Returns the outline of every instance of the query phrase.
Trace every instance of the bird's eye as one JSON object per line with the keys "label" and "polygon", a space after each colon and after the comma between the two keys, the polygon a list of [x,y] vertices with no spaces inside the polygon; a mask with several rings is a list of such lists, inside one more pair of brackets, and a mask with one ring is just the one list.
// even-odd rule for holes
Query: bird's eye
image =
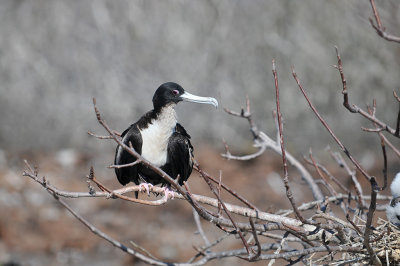
{"label": "bird's eye", "polygon": [[400,219],[400,215],[396,215],[396,217],[399,221]]}
{"label": "bird's eye", "polygon": [[177,90],[172,90],[172,94],[177,95],[179,94],[179,91]]}

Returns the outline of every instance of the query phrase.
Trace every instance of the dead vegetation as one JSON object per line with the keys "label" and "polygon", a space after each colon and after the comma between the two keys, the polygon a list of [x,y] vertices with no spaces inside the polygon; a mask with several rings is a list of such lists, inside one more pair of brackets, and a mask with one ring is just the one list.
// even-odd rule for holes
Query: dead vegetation
{"label": "dead vegetation", "polygon": [[[229,160],[251,160],[261,155],[268,149],[282,156],[282,180],[292,209],[283,209],[272,212],[264,211],[265,206],[257,206],[253,204],[237,191],[224,184],[222,175],[214,176],[208,173],[199,163],[195,162],[195,170],[208,186],[210,191],[208,195],[194,194],[187,183],[182,186],[160,169],[147,161],[133,149],[122,143],[118,133],[107,124],[94,101],[94,107],[97,120],[106,131],[106,136],[89,133],[98,139],[114,141],[144,164],[160,174],[175,190],[174,195],[169,198],[162,198],[162,188],[152,187],[147,190],[140,186],[130,186],[115,190],[105,186],[92,167],[87,176],[88,192],[66,191],[50,184],[46,178],[40,176],[39,171],[27,162],[24,174],[39,184],[78,220],[86,226],[91,232],[125,252],[151,265],[171,265],[171,263],[155,256],[138,243],[125,244],[109,235],[79,214],[64,198],[105,198],[155,206],[167,204],[172,199],[181,200],[192,207],[197,230],[204,242],[202,246],[196,246],[191,258],[184,262],[174,262],[173,265],[203,265],[211,261],[233,257],[250,262],[265,260],[271,265],[278,259],[283,260],[290,264],[301,262],[310,265],[341,265],[355,263],[381,265],[397,265],[400,261],[400,230],[383,219],[376,220],[376,212],[383,209],[390,197],[379,194],[388,187],[386,146],[398,157],[400,152],[387,136],[399,138],[400,115],[398,115],[395,128],[382,121],[376,115],[377,106],[375,101],[365,110],[351,103],[342,60],[336,47],[337,63],[334,67],[338,70],[342,84],[343,104],[350,112],[358,114],[370,121],[372,127],[362,130],[376,134],[381,145],[382,163],[382,175],[378,177],[369,174],[357,160],[357,155],[351,154],[351,149],[346,147],[313,104],[309,94],[293,68],[294,85],[301,91],[311,110],[339,147],[340,153],[331,149],[327,150],[339,168],[343,169],[346,182],[335,176],[311,152],[302,162],[290,154],[285,147],[284,131],[280,106],[278,72],[274,60],[272,64],[276,103],[275,118],[276,136],[271,137],[258,129],[252,117],[249,99],[246,99],[246,106],[238,111],[225,108],[227,114],[248,120],[254,143],[259,150],[253,154],[241,156],[233,155],[226,142],[223,157]],[[314,201],[299,203],[293,195],[290,176],[295,170],[300,174],[313,197]],[[388,34],[383,26],[373,0],[370,0],[375,22],[370,22],[379,35],[386,40],[398,42],[398,37]],[[210,222],[220,230],[220,235],[215,241],[211,241],[207,232],[203,228],[204,221]],[[237,242],[242,247],[234,249],[219,248],[224,241]],[[136,198],[130,195],[135,191],[153,196],[148,199]],[[369,191],[363,191],[361,182],[368,182]],[[222,193],[230,195],[231,203],[226,197],[222,198]],[[394,101],[400,100],[394,91]],[[309,171],[307,166],[311,166],[313,174]],[[348,179],[352,187],[347,186]]]}

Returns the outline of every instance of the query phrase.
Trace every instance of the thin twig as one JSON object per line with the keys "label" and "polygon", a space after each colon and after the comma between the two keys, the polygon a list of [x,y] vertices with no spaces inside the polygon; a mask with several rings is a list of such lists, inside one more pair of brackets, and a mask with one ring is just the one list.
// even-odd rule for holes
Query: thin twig
{"label": "thin twig", "polygon": [[[238,227],[237,227],[236,223],[233,219],[225,204],[220,197],[220,196],[217,191],[214,187],[211,182],[207,177],[208,175],[204,174],[204,172],[196,161],[195,165],[196,169],[200,174],[206,182],[208,185],[213,194],[214,194],[220,203],[226,214],[231,222],[233,226],[237,232],[243,243],[243,244],[248,252],[248,254],[250,254],[250,250],[245,239],[244,238],[242,233]],[[253,226],[250,226],[253,228],[254,224]]]}
{"label": "thin twig", "polygon": [[344,96],[343,104],[350,112],[355,113],[357,112],[356,109],[351,106],[350,107],[348,96],[347,86],[347,82],[344,76],[342,61],[337,46],[335,46],[336,54],[337,54],[338,64],[337,66],[334,66],[339,72],[341,78],[343,90],[342,89],[343,98]]}
{"label": "thin twig", "polygon": [[350,177],[355,189],[357,197],[357,201],[359,205],[359,208],[362,209],[366,208],[366,206],[365,202],[362,197],[363,193],[362,187],[357,178],[356,173],[355,171],[350,169],[346,162],[343,158],[341,154],[337,152],[332,152],[329,147],[329,152],[331,155],[342,168],[344,168]]}
{"label": "thin twig", "polygon": [[370,258],[374,265],[382,265],[380,261],[372,247],[371,248],[370,241],[371,227],[372,221],[376,207],[376,199],[377,191],[379,191],[379,189],[374,177],[372,177],[370,181],[371,187],[371,200],[370,205],[367,216],[367,221],[365,226],[364,239],[364,245],[365,245],[370,256]]}
{"label": "thin twig", "polygon": [[193,215],[197,229],[199,233],[203,239],[205,243],[206,246],[209,246],[210,244],[210,243],[207,237],[204,232],[203,228],[202,228],[200,220],[199,215],[195,209],[193,207]]}
{"label": "thin twig", "polygon": [[[327,168],[320,163],[316,162],[317,167],[321,170],[335,183],[341,188],[344,192],[349,193],[349,189],[344,185],[334,176],[329,172]],[[313,164],[312,161],[306,158],[305,157],[305,161],[310,164]]]}
{"label": "thin twig", "polygon": [[393,135],[396,136],[396,130],[392,128],[377,118],[371,115],[366,111],[362,110],[361,108],[354,104],[350,105],[349,103],[347,87],[345,78],[344,77],[342,61],[337,47],[335,46],[337,56],[338,64],[337,66],[334,66],[339,72],[342,82],[343,89],[342,91],[344,98],[343,104],[350,112],[354,113],[358,113],[364,117],[375,123],[381,128]]}
{"label": "thin twig", "polygon": [[[236,158],[240,160],[245,159],[251,159],[255,156],[260,156],[259,152],[263,151],[263,147],[271,149],[275,152],[281,155],[281,147],[279,141],[279,127],[277,119],[275,118],[275,122],[277,129],[277,139],[276,141],[271,138],[266,134],[259,130],[251,118],[251,114],[244,112],[237,112],[224,108],[227,113],[234,116],[244,118],[248,120],[250,126],[250,130],[255,137],[254,142],[255,142],[255,146],[260,147],[260,150],[254,154],[247,155],[241,156],[236,156],[232,155],[229,151],[222,155],[223,156],[229,159],[236,159]],[[323,200],[324,197],[320,189],[311,175],[303,165],[292,155],[286,151],[286,155],[287,161],[299,171],[303,179],[304,179],[311,190],[315,200]],[[247,97],[246,102],[247,106],[251,105],[250,104]],[[273,111],[273,115],[276,116],[276,111]],[[250,107],[247,108],[249,112]],[[225,148],[227,145],[225,142]]]}
{"label": "thin twig", "polygon": [[202,255],[204,256],[205,252],[206,251],[215,246],[224,240],[228,237],[232,235],[228,233],[225,233],[225,234],[215,240],[214,242],[207,246],[204,246],[199,249],[197,254],[195,255],[190,259],[189,259],[187,263],[193,263],[198,257]]}
{"label": "thin twig", "polygon": [[384,163],[383,164],[383,171],[382,169],[384,179],[384,183],[382,187],[379,189],[382,191],[386,189],[388,183],[387,172],[387,156],[386,152],[385,141],[383,137],[381,135],[381,146],[383,158]]}
{"label": "thin twig", "polygon": [[319,167],[314,159],[312,155],[312,151],[310,148],[309,153],[309,155],[310,159],[318,174],[325,182],[329,191],[331,194],[332,195],[337,195],[337,193],[330,183],[329,183],[327,179],[321,171]]}
{"label": "thin twig", "polygon": [[379,134],[380,136],[384,141],[393,151],[400,159],[400,152],[386,137],[381,133]]}
{"label": "thin twig", "polygon": [[245,161],[254,159],[258,157],[264,153],[266,151],[267,147],[268,146],[263,143],[260,144],[256,146],[258,146],[258,150],[255,152],[254,153],[245,155],[239,156],[232,155],[229,151],[226,151],[226,153],[220,155],[223,157],[229,160],[236,160]]}
{"label": "thin twig", "polygon": [[[127,247],[119,242],[110,237],[106,234],[98,229],[73,210],[73,209],[50,190],[47,191],[53,195],[55,199],[73,215],[77,219],[87,227],[95,234],[104,239],[123,251],[138,258],[139,259],[151,265],[170,265],[172,264],[156,260]],[[239,250],[234,250],[215,253],[205,253],[203,258],[196,262],[187,264],[185,263],[172,263],[177,266],[192,266],[203,265],[209,261],[216,259],[221,259],[226,257],[239,256],[246,254],[246,249],[241,249]],[[275,258],[289,258],[294,256],[298,256],[302,254],[309,254],[317,252],[323,252],[327,250],[326,247],[318,247],[299,251],[289,251],[284,253],[271,255],[260,255],[256,260],[267,260]],[[329,248],[330,251],[343,252],[359,252],[359,248],[335,246]],[[277,248],[277,244],[269,244],[267,245],[260,245],[260,251],[266,251]],[[29,175],[34,175],[39,182],[36,171],[33,173],[29,171]],[[253,231],[258,227],[254,224]],[[29,170],[33,169],[29,166]],[[28,175],[28,172],[24,173]]]}
{"label": "thin twig", "polygon": [[292,69],[292,73],[295,80],[300,90],[304,96],[310,107],[321,122],[342,150],[352,162],[356,167],[363,175],[369,181],[371,177],[369,175],[361,166],[356,159],[352,156],[348,150],[337,137],[327,123],[322,117],[316,109],[309,98],[307,94],[301,85],[296,73],[295,72],[293,67]]}
{"label": "thin twig", "polygon": [[372,27],[374,28],[379,36],[388,41],[392,41],[395,42],[400,43],[400,37],[392,35],[387,33],[385,27],[384,28],[380,19],[379,14],[375,5],[375,4],[374,0],[370,0],[370,2],[374,15],[377,25],[375,25],[371,17],[370,20],[369,18]]}
{"label": "thin twig", "polygon": [[298,219],[304,223],[306,222],[305,220],[297,208],[296,204],[294,200],[293,195],[290,188],[288,174],[288,169],[284,144],[283,131],[281,113],[280,109],[279,92],[279,87],[277,73],[275,64],[275,60],[272,60],[272,72],[274,77],[275,85],[276,96],[277,116],[279,128],[280,142],[282,159],[283,161],[283,167],[284,175],[283,179],[286,191],[286,194]]}
{"label": "thin twig", "polygon": [[253,237],[256,243],[257,248],[257,252],[253,256],[249,258],[249,261],[256,261],[259,257],[261,254],[261,245],[258,238],[257,233],[255,229],[254,223],[252,218],[250,217],[249,219],[251,227],[252,227],[252,231]]}
{"label": "thin twig", "polygon": [[[209,179],[216,184],[218,184],[218,186],[220,186],[226,191],[243,203],[254,210],[258,211],[258,209],[255,205],[251,203],[246,199],[242,196],[237,193],[237,192],[230,188],[225,184],[221,181],[217,180],[206,172],[203,172],[207,177]],[[198,162],[194,160],[195,164],[195,165],[199,163]],[[196,167],[195,170],[197,170]]]}
{"label": "thin twig", "polygon": [[147,250],[141,246],[136,243],[132,241],[129,241],[132,246],[140,252],[144,253],[147,256],[155,260],[160,261],[160,259],[159,259],[152,254]]}
{"label": "thin twig", "polygon": [[142,163],[142,161],[141,160],[137,160],[131,163],[120,165],[111,165],[106,168],[119,168],[117,169],[122,168],[129,167]]}
{"label": "thin twig", "polygon": [[[108,188],[99,181],[93,176],[90,180],[94,182],[100,189],[109,193],[110,195],[110,197],[116,197],[125,200],[129,201],[146,205],[155,206],[157,206],[165,204],[167,202],[167,198],[163,198],[159,200],[151,201],[138,199],[126,196],[119,194],[114,194],[112,190]],[[165,191],[162,192],[165,193]]]}
{"label": "thin twig", "polygon": [[[380,138],[380,141],[382,152],[384,162],[383,173],[384,178],[384,182],[383,186],[378,190],[383,191],[387,186],[387,156],[386,151],[385,140],[383,135],[380,131],[378,134]],[[369,106],[368,105],[368,110],[369,114],[375,117],[376,113],[376,100],[373,100],[373,104],[372,108]],[[376,123],[372,123],[374,124],[376,128],[378,127]]]}
{"label": "thin twig", "polygon": [[[218,184],[217,191],[220,198],[221,196],[221,191],[222,175],[222,171],[220,170],[219,178],[219,182]],[[218,202],[218,215],[221,215],[222,211],[222,207],[220,202]]]}
{"label": "thin twig", "polygon": [[92,231],[94,234],[102,238],[110,243],[114,246],[129,254],[130,254],[143,261],[151,265],[168,265],[162,261],[156,260],[150,257],[140,253],[126,246],[114,239],[109,236],[97,228],[72,209],[68,204],[57,196],[53,194],[54,198],[65,208],[79,221]]}
{"label": "thin twig", "polygon": [[90,131],[87,132],[88,134],[89,135],[99,139],[113,139],[112,136],[105,136],[97,135],[93,133]]}

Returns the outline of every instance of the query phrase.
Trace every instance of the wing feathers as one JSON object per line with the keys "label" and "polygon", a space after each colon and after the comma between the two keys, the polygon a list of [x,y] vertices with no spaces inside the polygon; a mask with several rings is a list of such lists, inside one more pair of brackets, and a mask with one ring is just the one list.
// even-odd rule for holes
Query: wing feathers
{"label": "wing feathers", "polygon": [[[142,140],[140,132],[135,123],[128,128],[128,129],[124,131],[122,135],[122,139],[123,143],[129,146],[129,143],[131,143],[134,149],[140,154],[142,145]],[[135,183],[135,184],[139,184],[138,171],[138,165],[134,165],[136,166],[120,168],[115,168],[115,172],[117,176],[118,180],[122,185],[126,185],[131,181]],[[114,163],[117,165],[121,165],[130,163],[136,161],[136,158],[127,152],[121,147],[118,144],[116,152]]]}
{"label": "wing feathers", "polygon": [[[171,136],[168,142],[167,153],[167,163],[163,168],[171,177],[176,178],[179,174],[179,184],[182,185],[189,177],[192,171],[193,165],[193,147],[190,142],[190,136],[180,124],[177,124],[174,132]],[[155,185],[160,183],[165,184],[164,180],[154,172],[149,169],[138,164],[134,166],[121,168],[114,168],[119,182],[123,185],[133,182],[137,184],[144,181],[152,183]],[[130,141],[134,149],[140,154],[142,153],[142,147],[143,141],[137,123],[135,123],[122,133],[122,142],[128,146]],[[114,164],[121,165],[130,163],[136,161],[136,158],[127,152],[122,147],[117,146]]]}
{"label": "wing feathers", "polygon": [[182,185],[184,181],[188,179],[192,171],[193,163],[192,159],[193,155],[193,148],[190,142],[190,137],[185,130],[179,123],[176,127],[176,132],[174,132],[170,138],[168,146],[168,162],[170,166],[170,172],[171,177],[176,178],[179,174],[179,184]]}

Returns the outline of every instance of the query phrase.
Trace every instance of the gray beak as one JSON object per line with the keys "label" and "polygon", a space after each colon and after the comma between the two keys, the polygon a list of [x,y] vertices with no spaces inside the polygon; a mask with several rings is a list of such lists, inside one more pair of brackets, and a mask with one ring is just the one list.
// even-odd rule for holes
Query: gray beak
{"label": "gray beak", "polygon": [[198,103],[206,104],[210,104],[217,108],[218,106],[218,102],[215,98],[209,97],[203,97],[194,95],[187,92],[185,92],[179,97],[181,97],[183,101],[193,102]]}

